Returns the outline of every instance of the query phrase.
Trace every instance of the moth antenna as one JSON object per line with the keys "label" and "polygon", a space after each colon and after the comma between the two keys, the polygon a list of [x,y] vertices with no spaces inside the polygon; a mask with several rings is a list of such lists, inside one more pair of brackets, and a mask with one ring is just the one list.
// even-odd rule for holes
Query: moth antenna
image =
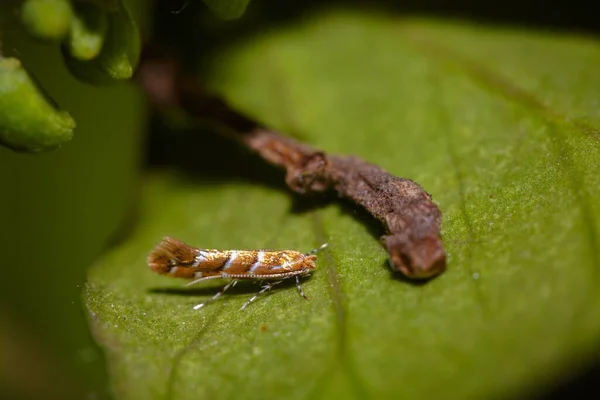
{"label": "moth antenna", "polygon": [[319,247],[308,252],[304,254],[305,256],[312,255],[313,255],[326,248],[328,245],[326,242]]}

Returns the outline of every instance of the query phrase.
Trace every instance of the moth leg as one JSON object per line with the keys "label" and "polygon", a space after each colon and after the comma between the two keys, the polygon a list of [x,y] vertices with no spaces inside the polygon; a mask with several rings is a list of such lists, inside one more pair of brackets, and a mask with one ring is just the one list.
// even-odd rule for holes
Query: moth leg
{"label": "moth leg", "polygon": [[218,292],[210,299],[202,303],[198,304],[193,307],[194,310],[197,310],[203,307],[212,302],[224,294],[226,290],[233,286],[237,283],[237,280],[233,280],[228,283],[228,284],[224,286],[222,290]]}
{"label": "moth leg", "polygon": [[257,299],[260,295],[267,291],[270,291],[272,287],[284,281],[282,279],[281,281],[271,282],[273,283],[270,282],[263,286],[261,290],[245,303],[240,309],[240,311],[244,309],[251,303]]}
{"label": "moth leg", "polygon": [[301,287],[300,282],[299,275],[297,275],[295,276],[296,280],[296,286],[300,296],[304,298],[305,300],[309,300],[310,298],[304,294],[304,293]]}
{"label": "moth leg", "polygon": [[185,284],[185,286],[191,286],[202,281],[206,280],[208,278],[204,277],[200,277],[202,278],[195,279]]}

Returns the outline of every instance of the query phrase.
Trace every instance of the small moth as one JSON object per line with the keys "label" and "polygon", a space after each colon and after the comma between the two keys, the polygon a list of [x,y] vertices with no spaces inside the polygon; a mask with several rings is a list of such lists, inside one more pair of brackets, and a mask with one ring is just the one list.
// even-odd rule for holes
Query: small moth
{"label": "small moth", "polygon": [[327,246],[326,244],[305,254],[291,250],[229,250],[201,249],[193,247],[171,237],[164,237],[148,256],[147,262],[150,269],[159,274],[188,279],[193,279],[186,286],[193,285],[204,280],[221,278],[232,279],[224,287],[209,300],[194,306],[195,310],[199,309],[223,295],[228,288],[235,286],[238,280],[263,280],[269,282],[262,287],[260,291],[241,307],[242,311],[259,296],[285,280],[294,277],[299,294],[304,298],[308,299],[301,289],[299,277],[308,275],[315,267],[316,253]]}

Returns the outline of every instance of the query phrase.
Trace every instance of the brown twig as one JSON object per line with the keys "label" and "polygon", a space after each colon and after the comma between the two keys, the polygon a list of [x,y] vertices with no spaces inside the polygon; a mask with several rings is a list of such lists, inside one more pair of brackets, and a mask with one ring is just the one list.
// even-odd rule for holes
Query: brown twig
{"label": "brown twig", "polygon": [[387,233],[380,239],[389,254],[391,267],[412,279],[427,279],[435,276],[446,270],[445,254],[440,234],[441,212],[426,191],[412,180],[393,176],[381,168],[356,157],[330,155],[268,129],[256,121],[231,108],[222,99],[207,95],[195,80],[180,76],[176,64],[172,59],[151,57],[145,57],[138,73],[142,84],[154,105],[178,105],[191,117],[199,120],[215,122],[226,129],[227,134],[261,156],[265,160],[286,170],[286,183],[291,189],[300,194],[323,192],[333,189],[338,195],[364,207],[368,212],[383,223]]}

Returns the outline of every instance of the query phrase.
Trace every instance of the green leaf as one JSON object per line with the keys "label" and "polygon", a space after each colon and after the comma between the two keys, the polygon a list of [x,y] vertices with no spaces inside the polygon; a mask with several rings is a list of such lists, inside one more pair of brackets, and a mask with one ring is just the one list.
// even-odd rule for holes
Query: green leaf
{"label": "green leaf", "polygon": [[245,11],[248,4],[251,0],[204,0],[204,3],[219,17],[226,20],[238,18],[242,16]]}
{"label": "green leaf", "polygon": [[[359,155],[397,175],[414,179],[429,191],[444,213],[443,234],[449,258],[448,271],[424,285],[412,285],[392,275],[377,237],[384,232],[357,208],[336,202],[316,209],[292,196],[280,183],[284,177],[249,171],[263,167],[262,162],[225,146],[211,147],[199,132],[196,147],[173,135],[172,143],[188,149],[178,154],[182,165],[202,164],[205,176],[168,169],[148,177],[139,226],[127,241],[113,250],[91,271],[85,295],[95,333],[109,355],[113,386],[120,399],[274,398],[495,398],[524,392],[571,371],[596,350],[600,326],[600,258],[599,253],[600,163],[598,103],[600,48],[597,42],[584,37],[453,24],[439,21],[397,19],[379,15],[337,12],[313,17],[223,50],[211,73],[202,76],[236,106],[274,127],[330,152]],[[223,286],[214,280],[189,289],[176,279],[152,274],[145,265],[145,256],[164,234],[200,247],[233,249],[270,248],[309,250],[326,241],[331,246],[319,256],[317,271],[303,284],[310,301],[301,300],[293,286],[275,290],[242,312],[237,309],[258,289],[258,285],[242,285],[201,311],[191,309]]]}

